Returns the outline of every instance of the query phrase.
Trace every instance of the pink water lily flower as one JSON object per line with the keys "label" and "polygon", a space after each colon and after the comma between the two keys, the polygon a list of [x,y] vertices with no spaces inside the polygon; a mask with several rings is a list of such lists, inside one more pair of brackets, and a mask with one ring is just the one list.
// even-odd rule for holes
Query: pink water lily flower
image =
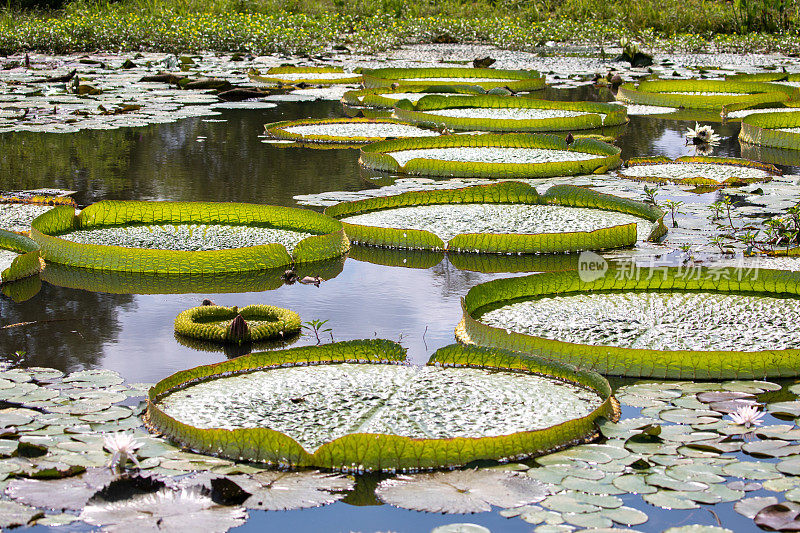
{"label": "pink water lily flower", "polygon": [[108,468],[124,468],[129,459],[138,469],[140,466],[136,452],[144,443],[139,442],[129,433],[120,432],[104,436],[104,448],[112,454],[108,464]]}
{"label": "pink water lily flower", "polygon": [[766,413],[759,411],[759,407],[755,405],[746,405],[738,408],[736,412],[730,414],[733,423],[737,425],[742,425],[748,428],[752,426],[757,426],[763,423],[762,419]]}

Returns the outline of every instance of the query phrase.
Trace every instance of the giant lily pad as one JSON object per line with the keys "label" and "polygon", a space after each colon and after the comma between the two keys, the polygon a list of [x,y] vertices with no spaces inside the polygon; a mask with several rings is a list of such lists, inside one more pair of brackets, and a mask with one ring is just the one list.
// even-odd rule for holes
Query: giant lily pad
{"label": "giant lily pad", "polygon": [[486,90],[479,86],[449,85],[403,85],[396,87],[377,87],[345,92],[341,100],[345,106],[361,106],[382,109],[393,109],[396,103],[401,100],[408,100],[413,103],[426,95],[433,94],[443,96],[461,94],[485,94]]}
{"label": "giant lily pad", "polygon": [[531,91],[545,88],[545,78],[535,71],[494,69],[482,68],[382,68],[380,69],[364,70],[362,73],[365,87],[389,87],[396,83],[402,86],[407,85],[429,85],[438,84],[479,86],[487,90],[498,87],[503,87],[515,91]]}
{"label": "giant lily pad", "polygon": [[0,282],[10,282],[31,276],[41,271],[41,265],[39,258],[39,245],[30,238],[0,229]]}
{"label": "giant lily pad", "polygon": [[[299,262],[320,260],[339,256],[348,250],[349,244],[339,222],[318,213],[294,208],[227,203],[183,202],[102,201],[85,208],[77,216],[71,207],[58,207],[38,217],[32,224],[31,236],[42,248],[42,256],[46,261],[77,267],[130,272],[165,273],[208,273],[263,270]],[[293,242],[291,256],[283,244],[274,241],[274,237]],[[264,235],[273,236],[271,244],[261,244]],[[106,237],[105,244],[87,244],[97,242],[101,235]],[[206,238],[211,227],[217,238]],[[114,246],[117,242],[128,246]],[[307,235],[298,239],[296,235]]]}
{"label": "giant lily pad", "polygon": [[630,179],[660,183],[675,183],[684,185],[703,186],[739,186],[759,182],[767,182],[777,175],[781,175],[780,171],[772,165],[734,158],[710,157],[681,157],[673,161],[667,158],[635,158],[628,161],[626,169],[618,170],[617,174],[621,177]]}
{"label": "giant lily pad", "polygon": [[361,76],[357,74],[346,72],[342,69],[337,67],[295,67],[288,66],[284,67],[272,67],[264,74],[249,74],[251,80],[266,83],[288,85],[323,85],[346,84],[357,84],[361,82]]}
{"label": "giant lily pad", "polygon": [[432,137],[439,136],[438,132],[389,118],[333,118],[329,119],[307,119],[277,122],[265,125],[266,134],[276,139],[300,142],[342,144],[352,145],[380,141],[390,138],[421,137]]}
{"label": "giant lily pad", "polygon": [[739,138],[742,143],[780,149],[800,150],[800,110],[799,112],[774,114],[770,113],[756,113],[743,118]]}
{"label": "giant lily pad", "polygon": [[[213,305],[204,305],[186,310],[177,316],[175,322],[175,332],[188,337],[219,342],[254,342],[292,335],[300,331],[301,325],[300,315],[290,310],[266,305],[252,305],[239,309]],[[244,332],[238,335],[231,322],[241,316],[247,325]]]}
{"label": "giant lily pad", "polygon": [[637,84],[623,84],[618,90],[617,99],[625,103],[634,104],[701,109],[709,109],[733,111],[761,104],[776,104],[800,97],[796,88],[771,83],[705,80],[648,80]]}
{"label": "giant lily pad", "polygon": [[595,374],[579,372],[536,358],[520,357],[508,352],[453,345],[437,351],[424,369],[396,365],[406,357],[403,348],[388,341],[355,341],[248,355],[228,362],[186,370],[167,378],[151,389],[147,417],[149,426],[197,450],[223,456],[290,466],[313,466],[345,470],[425,469],[461,465],[477,459],[510,459],[557,448],[574,439],[596,434],[592,421],[599,415],[616,418],[616,405],[604,380]]}
{"label": "giant lily pad", "polygon": [[[276,289],[284,285],[283,275],[286,269],[282,267],[245,272],[189,273],[159,273],[127,272],[108,270],[100,270],[48,263],[41,274],[42,279],[53,285],[90,291],[120,294],[151,294],[222,293],[259,292]],[[294,269],[298,277],[317,276],[325,280],[332,279],[342,272],[345,257],[341,256],[321,261],[295,264]]]}
{"label": "giant lily pad", "polygon": [[398,102],[393,114],[399,119],[425,127],[450,129],[454,131],[535,132],[587,130],[620,125],[627,123],[627,113],[624,105],[590,102],[569,102],[542,100],[499,95],[453,96],[427,95],[412,104],[407,100]]}
{"label": "giant lily pad", "polygon": [[[463,303],[464,317],[456,332],[459,341],[499,347],[546,356],[609,374],[648,377],[711,379],[775,376],[796,376],[800,365],[800,339],[795,336],[796,329],[784,320],[793,315],[789,309],[800,301],[800,275],[784,271],[760,270],[756,274],[734,269],[698,269],[690,275],[680,268],[641,268],[629,273],[613,268],[604,270],[535,274],[530,276],[490,281],[470,289]],[[536,309],[533,320],[544,320],[531,333],[515,326],[516,317],[491,325],[482,318],[487,311],[512,304],[511,299]],[[752,335],[730,337],[713,327],[725,320],[742,328],[754,328]],[[732,311],[744,311],[750,305],[758,306],[761,311],[749,319]],[[774,327],[764,329],[764,312],[777,320]],[[558,323],[546,323],[545,315],[558,317]],[[532,324],[529,316],[521,319]],[[590,339],[582,335],[590,330]],[[611,294],[606,291],[626,291]]]}
{"label": "giant lily pad", "polygon": [[499,184],[446,190],[417,191],[344,203],[329,207],[324,212],[343,221],[349,240],[361,244],[398,248],[505,254],[566,252],[579,250],[615,248],[633,245],[639,239],[656,239],[664,233],[663,212],[642,203],[615,197],[572,186],[554,186],[541,196],[530,186],[514,182],[504,182]]}
{"label": "giant lily pad", "polygon": [[530,134],[506,134],[472,136],[454,135],[431,138],[415,138],[384,141],[362,147],[359,163],[368,169],[395,173],[449,177],[522,178],[536,178],[605,172],[620,165],[619,149],[606,143],[592,139],[578,139],[569,144],[562,138],[552,135]]}

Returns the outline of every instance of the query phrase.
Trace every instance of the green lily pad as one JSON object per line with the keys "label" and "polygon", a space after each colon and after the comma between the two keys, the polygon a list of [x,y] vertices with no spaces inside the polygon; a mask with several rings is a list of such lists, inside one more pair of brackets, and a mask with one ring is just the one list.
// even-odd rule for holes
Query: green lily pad
{"label": "green lily pad", "polygon": [[766,439],[778,439],[790,441],[800,440],[800,430],[796,426],[785,424],[780,424],[756,428],[754,432],[759,438]]}
{"label": "green lily pad", "polygon": [[583,513],[565,513],[562,515],[566,523],[580,527],[596,529],[599,528],[607,528],[613,526],[613,521],[599,512]]}
{"label": "green lily pad", "polygon": [[557,512],[566,513],[588,513],[600,511],[601,507],[593,504],[582,502],[576,497],[574,492],[567,492],[549,496],[541,501],[541,505],[546,508]]}
{"label": "green lily pad", "polygon": [[17,479],[10,482],[6,490],[7,494],[13,499],[25,504],[43,508],[59,510],[81,510],[92,496],[114,479],[114,474],[108,468],[96,468],[87,470],[83,475],[55,480]]}
{"label": "green lily pad", "polygon": [[766,410],[775,416],[800,417],[800,401],[787,401],[783,402],[778,402],[767,404]]}
{"label": "green lily pad", "polygon": [[682,481],[666,475],[657,473],[646,476],[645,480],[648,485],[675,491],[702,491],[708,488],[707,484],[694,481]]}
{"label": "green lily pad", "polygon": [[352,478],[337,474],[330,474],[318,472],[264,472],[251,476],[230,478],[251,495],[242,503],[246,508],[272,511],[281,510],[289,510],[316,507],[329,504],[339,500],[354,488],[354,482]]}
{"label": "green lily pad", "polygon": [[776,469],[780,472],[791,475],[800,476],[800,457],[796,457],[787,459],[781,461],[775,465]]}
{"label": "green lily pad", "polygon": [[605,509],[601,511],[602,514],[617,523],[628,526],[640,525],[648,521],[648,515],[641,511],[630,507],[623,506],[615,509]]}
{"label": "green lily pad", "polygon": [[23,504],[7,501],[0,501],[0,528],[10,528],[24,526],[33,520],[44,515],[41,511]]}
{"label": "green lily pad", "polygon": [[245,509],[237,506],[219,506],[211,499],[205,489],[195,487],[178,491],[166,489],[121,500],[107,500],[101,495],[93,496],[80,515],[80,519],[92,525],[112,529],[133,531],[164,530],[179,532],[197,531],[197,524],[202,524],[203,531],[210,533],[223,533],[229,529],[243,524],[247,516]]}
{"label": "green lily pad", "polygon": [[428,512],[457,513],[469,513],[489,511],[492,505],[505,508],[515,507],[541,501],[549,492],[550,487],[519,473],[491,470],[464,470],[458,471],[411,475],[402,475],[382,481],[376,490],[376,495],[384,502],[397,507]]}
{"label": "green lily pad", "polygon": [[774,464],[770,463],[736,462],[725,466],[723,470],[726,475],[734,477],[738,477],[746,479],[761,480],[773,479],[781,477]]}
{"label": "green lily pad", "polygon": [[763,481],[763,488],[775,492],[784,492],[797,487],[800,487],[800,478],[792,477],[781,477],[781,478]]}
{"label": "green lily pad", "polygon": [[659,490],[653,486],[649,485],[645,482],[645,476],[641,475],[630,474],[617,477],[612,483],[617,488],[633,494],[651,494],[655,493]]}
{"label": "green lily pad", "polygon": [[476,524],[468,523],[456,523],[437,527],[432,530],[431,533],[492,533],[488,528]]}
{"label": "green lily pad", "polygon": [[773,505],[778,503],[778,499],[775,497],[769,496],[771,497],[755,497],[742,499],[734,504],[734,510],[738,513],[748,518],[753,519],[758,512],[763,508],[769,505]]}
{"label": "green lily pad", "polygon": [[659,491],[652,494],[646,494],[642,496],[646,502],[652,505],[666,509],[695,509],[699,507],[693,500],[680,498],[673,496],[670,492],[672,491]]}
{"label": "green lily pad", "polygon": [[732,530],[722,527],[702,525],[693,524],[684,526],[668,528],[662,533],[734,533]]}

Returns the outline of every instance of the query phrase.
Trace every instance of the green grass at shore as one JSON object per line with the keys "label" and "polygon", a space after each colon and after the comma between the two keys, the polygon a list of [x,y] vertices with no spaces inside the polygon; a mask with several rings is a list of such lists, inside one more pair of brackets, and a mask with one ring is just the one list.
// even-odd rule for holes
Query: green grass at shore
{"label": "green grass at shore", "polygon": [[[510,49],[533,50],[548,41],[584,43],[609,46],[621,37],[635,38],[647,46],[690,51],[797,51],[800,41],[796,24],[792,31],[737,34],[742,15],[732,5],[714,0],[591,0],[537,1],[489,0],[404,3],[393,0],[318,0],[313,2],[266,0],[124,0],[113,3],[78,0],[57,11],[19,10],[7,7],[0,12],[0,53],[36,50],[60,53],[100,50],[119,51],[142,50],[182,53],[203,50],[225,52],[316,54],[338,44],[365,51],[378,51],[409,42],[483,42]],[[798,20],[796,5],[789,15]]]}

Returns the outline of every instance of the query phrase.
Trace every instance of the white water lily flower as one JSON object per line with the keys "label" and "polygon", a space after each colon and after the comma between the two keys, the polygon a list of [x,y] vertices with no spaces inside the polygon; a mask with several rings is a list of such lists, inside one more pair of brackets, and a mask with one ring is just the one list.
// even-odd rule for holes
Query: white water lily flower
{"label": "white water lily flower", "polygon": [[695,129],[689,128],[686,134],[686,139],[696,145],[701,144],[705,144],[714,145],[718,144],[720,140],[720,136],[716,134],[710,125],[701,126],[696,122]]}
{"label": "white water lily flower", "polygon": [[104,448],[112,454],[108,464],[108,468],[124,468],[129,459],[139,469],[140,465],[135,452],[144,444],[139,442],[129,433],[120,432],[104,436]]}
{"label": "white water lily flower", "polygon": [[730,414],[733,423],[737,425],[742,425],[747,428],[760,425],[763,421],[761,419],[765,414],[765,412],[760,412],[758,406],[752,405],[746,405],[738,408],[736,412]]}

